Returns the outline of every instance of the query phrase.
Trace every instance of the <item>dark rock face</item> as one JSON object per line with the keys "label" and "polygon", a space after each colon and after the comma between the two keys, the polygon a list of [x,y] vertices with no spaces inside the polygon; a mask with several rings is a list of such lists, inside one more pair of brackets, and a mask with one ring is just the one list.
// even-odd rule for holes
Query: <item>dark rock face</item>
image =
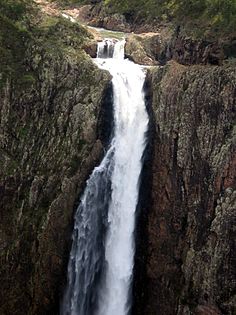
{"label": "dark rock face", "polygon": [[146,277],[148,240],[148,218],[152,189],[152,185],[153,179],[151,166],[154,158],[153,154],[155,134],[155,123],[154,114],[152,108],[152,99],[151,80],[146,80],[144,86],[146,108],[149,116],[149,124],[147,134],[147,145],[143,157],[143,166],[140,180],[140,184],[139,198],[136,213],[136,217],[135,240],[136,248],[134,260],[133,283],[132,294],[133,302],[131,314],[144,314],[145,304],[145,293]]}
{"label": "dark rock face", "polygon": [[94,41],[91,41],[85,44],[83,48],[87,54],[93,58],[96,58],[97,54],[97,41],[93,40]]}
{"label": "dark rock face", "polygon": [[117,13],[112,13],[105,7],[104,7],[102,3],[99,3],[95,5],[86,5],[80,8],[78,17],[80,21],[86,22],[91,26],[97,27],[101,27],[110,30],[112,30],[124,32],[130,32],[131,30],[131,26],[126,20],[125,16],[121,14]]}
{"label": "dark rock face", "polygon": [[139,284],[140,295],[135,299],[135,314],[195,315],[200,314],[236,314],[235,293],[235,267],[236,180],[235,182],[236,165],[235,102],[236,71],[234,67],[204,67],[200,66],[186,67],[173,62],[162,68],[150,71],[149,80],[152,87],[152,104],[154,113],[156,133],[153,146],[154,154],[152,165],[152,178],[150,178],[151,198],[148,208],[148,240],[143,246],[146,250],[146,265],[142,264],[142,271],[146,273],[146,280]]}
{"label": "dark rock face", "polygon": [[102,111],[103,93],[109,87],[110,77],[106,72],[100,71],[82,51],[60,54],[53,54],[32,46],[27,59],[27,65],[36,78],[29,86],[18,86],[10,81],[2,88],[0,98],[0,152],[1,156],[0,163],[0,275],[1,279],[0,300],[0,314],[5,315],[22,314],[58,314],[58,303],[65,281],[67,261],[70,249],[71,233],[73,226],[73,209],[78,198],[91,171],[98,162],[103,153],[103,146],[101,140],[106,141],[105,135],[101,135],[100,140],[98,131],[102,128]]}
{"label": "dark rock face", "polygon": [[224,60],[230,57],[230,51],[225,50],[224,48],[226,44],[216,41],[208,41],[193,39],[190,37],[180,36],[175,32],[166,29],[162,29],[160,32],[156,33],[131,34],[127,36],[126,49],[126,56],[130,59],[139,64],[152,65],[160,64],[163,65],[172,60],[184,65],[188,65],[201,64],[222,65]]}
{"label": "dark rock face", "polygon": [[173,37],[165,43],[164,48],[162,52],[159,57],[160,62],[165,62],[172,59],[182,64],[186,65],[199,64],[203,64],[222,65],[224,59],[229,57],[225,52],[222,44],[216,40],[212,41],[208,41],[199,39],[193,39],[190,37],[183,36],[179,36],[175,32]]}

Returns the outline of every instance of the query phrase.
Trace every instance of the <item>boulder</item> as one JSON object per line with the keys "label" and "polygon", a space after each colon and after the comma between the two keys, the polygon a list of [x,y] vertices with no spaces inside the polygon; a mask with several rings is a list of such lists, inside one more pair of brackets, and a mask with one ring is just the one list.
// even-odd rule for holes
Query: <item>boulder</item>
{"label": "boulder", "polygon": [[127,36],[125,48],[125,53],[126,57],[127,57],[133,61],[138,64],[151,66],[159,64],[158,63],[158,56],[160,49],[160,37],[158,33],[145,33],[141,34],[131,34]]}

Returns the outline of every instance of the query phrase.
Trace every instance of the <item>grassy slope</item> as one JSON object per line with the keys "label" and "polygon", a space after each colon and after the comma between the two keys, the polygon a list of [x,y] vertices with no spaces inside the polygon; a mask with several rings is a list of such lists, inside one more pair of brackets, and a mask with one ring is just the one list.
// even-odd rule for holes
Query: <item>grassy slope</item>
{"label": "grassy slope", "polygon": [[5,84],[6,80],[13,80],[19,84],[30,84],[34,79],[33,74],[29,72],[27,65],[27,55],[28,51],[31,47],[38,46],[42,47],[45,51],[49,51],[56,54],[62,53],[67,49],[80,49],[84,42],[89,36],[85,29],[76,24],[73,24],[63,18],[41,15],[37,8],[29,1],[19,0],[15,1],[11,0],[0,0],[0,58],[1,62],[0,77],[0,87]]}

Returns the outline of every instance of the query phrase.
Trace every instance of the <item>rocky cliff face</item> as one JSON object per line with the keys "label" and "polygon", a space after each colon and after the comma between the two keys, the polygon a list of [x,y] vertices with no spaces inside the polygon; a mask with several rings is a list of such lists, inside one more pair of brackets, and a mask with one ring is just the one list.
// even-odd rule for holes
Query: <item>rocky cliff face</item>
{"label": "rocky cliff face", "polygon": [[[0,164],[0,274],[1,280],[0,301],[0,315],[25,314],[57,314],[59,295],[65,282],[67,261],[70,249],[71,232],[73,227],[73,210],[80,194],[91,171],[103,154],[103,146],[102,141],[107,139],[103,131],[106,118],[103,114],[104,96],[109,88],[110,77],[107,73],[99,70],[92,61],[79,47],[75,47],[73,39],[77,36],[79,40],[84,36],[83,32],[71,33],[67,22],[54,23],[48,31],[51,35],[50,40],[29,41],[25,59],[21,61],[28,76],[24,74],[25,80],[15,81],[10,75],[0,90],[0,151],[1,155]],[[52,35],[59,36],[53,42]]]}
{"label": "rocky cliff face", "polygon": [[235,291],[235,263],[236,183],[235,179],[236,163],[235,148],[236,144],[235,123],[235,100],[236,72],[234,66],[212,67],[192,66],[188,67],[172,62],[164,67],[149,71],[148,82],[151,87],[152,104],[155,133],[153,139],[153,156],[149,183],[151,190],[151,200],[147,207],[147,240],[139,245],[147,252],[137,259],[141,271],[146,273],[146,277],[142,278],[141,289],[135,304],[135,313],[148,315],[161,314],[171,315],[175,314],[182,315],[236,314]]}
{"label": "rocky cliff face", "polygon": [[225,40],[203,40],[199,38],[195,38],[185,34],[183,29],[182,32],[174,30],[169,27],[166,27],[155,33],[150,32],[141,34],[131,34],[127,35],[126,52],[126,56],[130,59],[139,64],[152,65],[160,64],[163,65],[172,60],[184,65],[203,64],[222,65],[226,59],[235,58],[236,54],[236,45],[235,41],[231,39]]}

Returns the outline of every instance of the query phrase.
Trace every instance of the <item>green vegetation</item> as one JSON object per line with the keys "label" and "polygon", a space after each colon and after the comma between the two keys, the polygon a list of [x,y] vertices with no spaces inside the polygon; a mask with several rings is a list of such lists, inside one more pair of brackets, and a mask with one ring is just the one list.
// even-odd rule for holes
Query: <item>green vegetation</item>
{"label": "green vegetation", "polygon": [[35,39],[37,37],[37,43],[41,46],[45,48],[48,52],[52,52],[56,54],[63,53],[67,50],[80,49],[85,39],[90,36],[86,30],[86,29],[77,24],[72,23],[68,20],[62,17],[45,16],[40,23],[39,22],[36,28],[35,26],[33,31]]}
{"label": "green vegetation", "polygon": [[185,23],[191,21],[201,27],[206,27],[235,32],[236,30],[236,0],[105,0],[101,1],[83,0],[51,0],[59,3],[60,4],[88,4],[102,2],[107,7],[110,12],[116,13],[116,12],[124,14],[127,18],[136,20],[141,19],[151,19],[155,18],[162,21],[172,21],[180,23],[181,22]]}
{"label": "green vegetation", "polygon": [[170,20],[185,21],[189,19],[207,21],[211,26],[225,28],[235,30],[236,24],[236,0],[172,0],[170,1],[164,0],[105,0],[105,4],[113,10],[120,12],[126,15],[137,15],[145,17],[154,17],[166,20]]}
{"label": "green vegetation", "polygon": [[113,31],[107,30],[103,29],[105,30],[100,30],[100,32],[99,32],[103,39],[104,38],[114,38],[120,40],[124,38],[125,37],[125,33],[123,32]]}
{"label": "green vegetation", "polygon": [[[35,80],[35,73],[26,67],[27,52],[29,47],[40,47],[40,51],[46,51],[55,54],[59,54],[64,52],[64,50],[74,51],[82,46],[85,38],[89,37],[85,30],[77,24],[73,24],[62,18],[46,16],[40,16],[34,5],[32,0],[0,0],[0,57],[1,61],[0,82],[0,88],[10,78],[18,83],[22,86],[30,86],[34,84]],[[233,34],[236,30],[236,0],[131,0],[106,0],[102,1],[88,0],[48,0],[57,2],[64,5],[70,4],[93,3],[101,2],[109,13],[122,13],[130,20],[136,22],[152,23],[154,19],[158,22],[174,22],[178,25],[183,24],[190,24],[189,30],[193,29],[195,36],[202,36],[204,32],[215,30],[217,35],[224,33],[229,33]],[[121,32],[120,37],[124,36]]]}
{"label": "green vegetation", "polygon": [[18,133],[19,133],[18,137],[19,135],[19,138],[23,138],[27,137],[28,133],[29,133],[29,129],[25,126],[24,127],[20,127]]}
{"label": "green vegetation", "polygon": [[11,0],[0,0],[0,9],[1,15],[3,15],[14,21],[17,21],[22,20],[29,5],[31,1],[27,1],[23,0],[22,1],[16,0],[17,1]]}
{"label": "green vegetation", "polygon": [[47,0],[50,2],[55,2],[62,6],[72,5],[85,4],[90,2],[91,1],[81,0]]}
{"label": "green vegetation", "polygon": [[1,65],[0,82],[0,86],[6,81],[8,76],[14,77],[17,73],[21,73],[23,70],[23,61],[25,54],[26,48],[26,44],[30,37],[29,33],[26,26],[27,22],[25,18],[25,14],[28,6],[24,1],[0,0],[0,53]]}
{"label": "green vegetation", "polygon": [[27,65],[33,56],[31,56],[31,46],[36,51],[40,51],[40,54],[48,53],[61,56],[66,50],[75,50],[80,49],[85,39],[89,36],[86,30],[78,24],[73,24],[64,18],[42,15],[32,1],[26,0],[0,0],[0,58],[1,62],[0,75],[0,88],[5,85],[6,81],[14,82],[24,88],[31,87],[36,81],[37,74]]}
{"label": "green vegetation", "polygon": [[73,5],[102,3],[107,8],[109,13],[121,13],[125,15],[128,20],[139,21],[144,19],[148,22],[150,20],[156,19],[159,21],[166,22],[171,21],[179,24],[184,23],[189,23],[198,28],[209,28],[213,30],[219,30],[229,32],[236,32],[236,0],[89,0],[49,0],[64,5]]}

